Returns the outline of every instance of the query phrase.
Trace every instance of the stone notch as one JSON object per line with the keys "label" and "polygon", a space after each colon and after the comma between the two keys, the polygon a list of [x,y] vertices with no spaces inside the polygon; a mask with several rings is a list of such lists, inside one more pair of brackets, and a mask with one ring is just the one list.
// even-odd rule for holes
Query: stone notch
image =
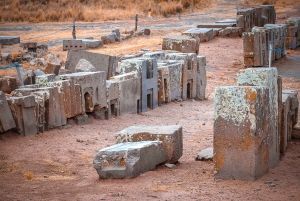
{"label": "stone notch", "polygon": [[8,130],[16,127],[16,124],[10,109],[6,98],[4,93],[1,90],[0,93],[0,128],[0,132],[4,132]]}
{"label": "stone notch", "polygon": [[7,99],[8,101],[9,106],[13,116],[16,123],[16,131],[20,134],[26,136],[33,135],[38,133],[37,116],[37,112],[38,108],[36,102],[35,104],[35,100],[34,96],[23,96],[21,97],[11,97]]}
{"label": "stone notch", "polygon": [[71,70],[71,72],[75,72],[75,68],[78,63],[80,59],[85,59],[91,63],[97,70],[98,71],[105,71],[107,80],[111,77],[115,75],[117,64],[118,66],[117,61],[115,56],[113,56],[90,52],[81,50],[70,50],[68,54],[67,60],[65,65],[65,69]]}
{"label": "stone notch", "polygon": [[136,177],[145,172],[155,169],[156,165],[165,162],[167,158],[162,142],[158,141],[144,141],[142,142],[129,142],[117,144],[100,150],[97,154],[93,162],[95,170],[96,169],[100,179],[115,178],[131,178]]}
{"label": "stone notch", "polygon": [[279,140],[278,125],[278,86],[277,82],[278,76],[277,69],[272,67],[273,68],[264,68],[262,67],[258,68],[250,68],[243,70],[238,71],[237,86],[266,86],[269,90],[269,109],[270,107],[269,116],[269,122],[270,132],[268,138],[268,143],[270,147],[269,154],[269,168],[273,168],[278,165],[279,161],[280,151],[279,144],[280,144]]}
{"label": "stone notch", "polygon": [[199,50],[200,42],[198,39],[193,38],[189,36],[166,36],[163,40],[162,46],[162,50],[175,50],[184,53],[194,53],[198,54]]}
{"label": "stone notch", "polygon": [[214,162],[215,177],[223,179],[255,180],[265,174],[269,168],[269,147],[268,140],[269,130],[268,125],[271,123],[268,121],[269,113],[269,89],[266,87],[261,87],[251,86],[247,87],[241,86],[233,86],[231,87],[219,87],[215,89],[214,108],[214,143],[213,141],[214,154],[213,158]]}
{"label": "stone notch", "polygon": [[115,135],[116,139],[116,143],[130,142],[149,141],[162,141],[165,150],[167,154],[168,158],[167,163],[175,163],[179,160],[183,153],[182,131],[182,127],[177,125],[172,126],[132,126],[125,129],[121,131]]}

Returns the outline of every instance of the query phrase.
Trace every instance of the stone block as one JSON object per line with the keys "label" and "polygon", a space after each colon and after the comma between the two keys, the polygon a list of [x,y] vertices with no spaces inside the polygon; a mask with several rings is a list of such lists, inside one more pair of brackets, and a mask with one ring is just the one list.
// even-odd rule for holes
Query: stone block
{"label": "stone block", "polygon": [[289,139],[288,138],[291,131],[291,126],[290,109],[291,97],[287,94],[282,94],[282,101],[281,122],[280,141],[280,151],[283,155],[285,153]]}
{"label": "stone block", "polygon": [[103,42],[102,40],[86,39],[81,39],[84,44],[85,44],[86,48],[86,49],[90,49],[103,47]]}
{"label": "stone block", "polygon": [[184,35],[190,36],[200,41],[201,42],[207,42],[213,39],[214,37],[214,32],[212,28],[193,28],[191,29],[187,30],[181,34]]}
{"label": "stone block", "polygon": [[199,51],[200,41],[191,37],[187,36],[166,36],[163,40],[162,46],[162,50],[174,50],[185,53],[194,53],[198,54]]}
{"label": "stone block", "polygon": [[260,6],[262,9],[262,16],[265,16],[266,18],[266,23],[273,24],[275,24],[276,18],[276,14],[274,5],[260,5]]}
{"label": "stone block", "polygon": [[85,59],[80,59],[78,63],[75,68],[75,72],[96,72],[97,70],[90,62]]}
{"label": "stone block", "polygon": [[165,60],[165,56],[164,52],[160,51],[157,51],[153,52],[148,52],[143,55],[143,58],[153,58],[157,60],[157,61],[160,60]]}
{"label": "stone block", "polygon": [[99,178],[131,178],[139,176],[141,174],[151,170],[154,170],[157,165],[166,161],[167,157],[162,142],[158,141],[145,141],[143,142],[130,142],[118,144],[99,150],[93,162],[94,163],[94,167],[97,171]]}
{"label": "stone block", "polygon": [[279,161],[280,152],[279,145],[280,141],[278,131],[278,87],[277,83],[278,75],[276,68],[250,68],[239,71],[237,81],[238,86],[266,86],[269,90],[269,104],[270,110],[269,115],[269,119],[270,125],[269,123],[270,131],[268,137],[268,143],[270,147],[269,154],[269,168],[273,168],[278,165]]}
{"label": "stone block", "polygon": [[5,45],[10,45],[20,43],[20,37],[18,36],[0,36],[0,44]]}
{"label": "stone block", "polygon": [[223,29],[221,28],[211,28],[213,29],[213,33],[214,37],[216,37],[220,34],[218,33]]}
{"label": "stone block", "polygon": [[214,106],[214,140],[213,144],[214,152],[214,163],[215,177],[222,179],[256,180],[267,172],[269,167],[269,150],[268,137],[269,133],[268,124],[269,126],[268,117],[270,111],[268,107],[269,103],[269,89],[266,87],[246,86],[233,86],[231,87],[217,87],[215,91]]}
{"label": "stone block", "polygon": [[[296,125],[298,121],[298,112],[299,104],[298,95],[298,91],[296,90],[282,90],[282,94],[287,94],[289,95],[291,99],[290,108],[290,112],[292,123],[292,127]],[[290,140],[290,137],[289,138]]]}
{"label": "stone block", "polygon": [[7,99],[9,106],[13,116],[16,123],[16,131],[20,134],[26,136],[33,135],[38,133],[37,118],[37,111],[38,109],[34,96],[29,96],[15,97],[11,97]]}
{"label": "stone block", "polygon": [[286,49],[295,49],[297,46],[297,41],[296,37],[286,37]]}
{"label": "stone block", "polygon": [[64,80],[73,80],[74,83],[80,85],[81,89],[82,105],[82,111],[85,112],[91,112],[94,110],[94,106],[99,105],[97,106],[105,107],[107,106],[106,87],[106,76],[105,72],[101,71],[97,71],[99,72],[79,72],[70,74],[66,74],[57,76],[57,79]]}
{"label": "stone block", "polygon": [[203,100],[205,100],[205,95],[207,82],[206,75],[206,57],[204,56],[197,56],[198,65],[197,66],[197,72],[196,89],[196,99]]}
{"label": "stone block", "polygon": [[0,79],[0,91],[4,92],[5,93],[9,94],[13,91],[19,87],[19,85],[16,78],[15,77],[5,76],[1,78]]}
{"label": "stone block", "polygon": [[81,125],[85,125],[89,124],[89,119],[87,114],[81,114],[83,115],[78,115],[75,117],[76,123],[76,124]]}
{"label": "stone block", "polygon": [[53,74],[58,75],[61,67],[61,65],[59,64],[48,63],[47,67],[43,70],[46,74]]}
{"label": "stone block", "polygon": [[120,102],[120,98],[119,83],[111,80],[107,80],[106,83],[107,102],[107,106],[106,119],[110,119],[112,115],[115,116],[119,116],[120,114],[119,110]]}
{"label": "stone block", "polygon": [[122,40],[121,36],[120,31],[119,29],[116,29],[112,31],[112,34],[116,35],[115,36],[116,41],[121,42]]}
{"label": "stone block", "polygon": [[201,23],[197,25],[197,28],[221,28],[223,29],[227,27],[232,27],[235,25],[232,23]]}
{"label": "stone block", "polygon": [[106,44],[115,43],[116,41],[116,39],[115,34],[110,34],[108,35],[102,36],[101,39],[105,45]]}
{"label": "stone block", "polygon": [[228,27],[219,31],[219,36],[222,37],[242,37],[242,35],[243,31],[241,27]]}
{"label": "stone block", "polygon": [[85,59],[91,63],[97,70],[98,71],[105,71],[107,76],[106,78],[107,80],[111,77],[115,75],[116,68],[118,64],[115,56],[106,55],[102,54],[79,50],[71,50],[68,55],[67,60],[65,65],[65,69],[67,69],[71,71],[71,72],[75,72],[75,68],[78,63],[80,59]]}
{"label": "stone block", "polygon": [[236,17],[237,25],[235,26],[240,27],[244,30],[242,31],[246,31],[244,29],[245,24],[244,23],[244,16],[242,15],[237,15]]}
{"label": "stone block", "polygon": [[194,159],[197,161],[213,161],[213,147],[208,147],[210,148],[207,148],[198,153],[196,158]]}
{"label": "stone block", "polygon": [[300,139],[300,126],[298,125],[294,126],[294,127],[292,131],[292,138],[296,139]]}
{"label": "stone block", "polygon": [[11,111],[4,93],[1,90],[0,93],[0,111],[1,109],[0,118],[0,132],[4,132],[8,130],[16,127],[15,119],[14,118]]}
{"label": "stone block", "polygon": [[49,120],[48,122],[49,116],[49,111],[47,107],[47,105],[49,101],[49,94],[46,92],[48,91],[38,91],[30,93],[33,95],[38,106],[37,119],[38,132],[44,132],[48,130],[49,130]]}
{"label": "stone block", "polygon": [[182,127],[177,125],[171,126],[132,126],[125,129],[121,131],[115,135],[116,139],[116,143],[130,142],[149,141],[162,141],[165,150],[168,157],[167,163],[175,163],[179,160],[183,153],[182,132]]}
{"label": "stone block", "polygon": [[242,37],[243,37],[244,60],[244,65],[248,67],[261,66],[265,65],[264,64],[265,56],[266,56],[265,51],[262,50],[266,48],[266,37],[265,32],[260,32],[254,31],[256,32],[244,32]]}
{"label": "stone block", "polygon": [[170,81],[170,76],[169,67],[165,65],[168,65],[164,63],[164,64],[161,63],[157,65],[163,65],[158,67],[158,102],[159,104],[171,102],[171,98]]}
{"label": "stone block", "polygon": [[63,51],[72,50],[84,50],[86,49],[86,45],[82,40],[78,39],[72,39],[70,40],[63,40]]}
{"label": "stone block", "polygon": [[217,23],[229,23],[234,25],[232,26],[236,26],[237,20],[235,18],[231,18],[229,19],[225,19],[214,22]]}
{"label": "stone block", "polygon": [[131,72],[133,73],[128,73],[112,77],[111,80],[116,82],[119,83],[120,100],[120,105],[119,109],[120,111],[120,115],[129,114],[136,114],[141,112],[140,109],[141,86],[141,78],[137,76],[137,73]]}

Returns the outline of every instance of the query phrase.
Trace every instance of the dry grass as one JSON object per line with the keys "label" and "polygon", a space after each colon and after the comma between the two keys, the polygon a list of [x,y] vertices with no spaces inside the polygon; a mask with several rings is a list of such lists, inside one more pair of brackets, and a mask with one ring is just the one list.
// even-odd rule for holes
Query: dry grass
{"label": "dry grass", "polygon": [[152,16],[165,16],[172,15],[183,12],[183,11],[188,9],[192,6],[196,8],[202,8],[210,5],[210,0],[113,0],[115,1],[109,0],[64,0],[57,1],[43,0],[10,0],[5,1],[0,1],[0,22],[39,22],[68,21],[72,20],[83,21],[113,20],[132,18],[137,13],[141,16],[146,16],[150,8]]}
{"label": "dry grass", "polygon": [[13,59],[16,60],[19,55],[19,51],[16,49],[12,51],[14,52],[11,53]]}
{"label": "dry grass", "polygon": [[0,46],[0,56],[2,53],[2,46]]}
{"label": "dry grass", "polygon": [[27,173],[24,173],[24,177],[29,180],[30,180],[34,177],[33,173],[29,172],[25,172]]}

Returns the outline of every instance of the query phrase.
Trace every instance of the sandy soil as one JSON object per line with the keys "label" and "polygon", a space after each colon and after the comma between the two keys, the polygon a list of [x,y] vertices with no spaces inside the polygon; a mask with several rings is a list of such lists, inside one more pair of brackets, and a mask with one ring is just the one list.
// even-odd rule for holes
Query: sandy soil
{"label": "sandy soil", "polygon": [[[242,39],[217,38],[206,43],[201,43],[199,55],[205,55],[207,59],[207,100],[203,101],[190,100],[182,102],[174,102],[160,106],[156,109],[137,115],[126,115],[102,121],[95,120],[90,116],[90,124],[85,126],[76,126],[72,120],[66,126],[33,136],[24,137],[12,132],[0,133],[0,200],[125,200],[299,200],[300,176],[300,140],[294,140],[289,143],[287,153],[281,157],[280,164],[256,181],[221,180],[213,178],[213,162],[194,161],[199,150],[212,146],[213,136],[213,107],[214,89],[218,86],[235,85],[236,74],[243,66]],[[99,180],[92,161],[99,149],[115,144],[114,134],[131,125],[174,125],[183,125],[183,155],[177,164],[177,169],[170,169],[161,164],[155,170],[145,173],[134,179],[117,179]],[[160,49],[162,36],[171,33],[180,33],[179,29],[169,28],[165,31],[157,30],[148,38],[134,38],[124,42],[106,46],[103,50],[99,48],[99,52],[119,54],[133,52],[141,48]],[[299,61],[286,57],[273,64],[283,77],[283,89],[296,89],[300,94],[300,74]],[[61,46],[54,46],[49,50],[62,55]],[[34,31],[24,32],[23,37],[30,37],[38,32]],[[293,55],[300,57],[300,48],[294,50]],[[289,10],[283,7],[282,15],[289,15]],[[164,19],[157,19],[157,23],[166,23]],[[60,36],[51,36],[51,40],[57,40]],[[32,179],[28,180],[25,176],[33,175]],[[13,31],[12,35],[20,33]],[[297,15],[293,16],[300,16],[299,9]]]}

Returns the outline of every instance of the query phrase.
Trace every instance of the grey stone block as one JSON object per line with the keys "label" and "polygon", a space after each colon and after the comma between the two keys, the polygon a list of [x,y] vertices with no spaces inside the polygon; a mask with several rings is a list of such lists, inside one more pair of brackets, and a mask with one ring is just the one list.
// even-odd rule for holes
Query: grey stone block
{"label": "grey stone block", "polygon": [[84,50],[86,49],[86,45],[82,40],[76,39],[72,39],[70,40],[63,40],[63,51],[72,50]]}
{"label": "grey stone block", "polygon": [[297,124],[298,120],[299,101],[298,98],[298,91],[296,90],[282,90],[282,94],[288,94],[290,97],[291,102],[290,105],[290,113],[292,122],[292,126],[295,126]]}
{"label": "grey stone block", "polygon": [[214,37],[214,32],[212,28],[193,28],[188,30],[187,30],[182,33],[182,35],[185,35],[190,36],[200,41],[201,42],[207,42],[213,39]]}
{"label": "grey stone block", "polygon": [[197,161],[213,161],[213,147],[208,147],[210,148],[207,148],[198,153],[196,158],[194,159]]}
{"label": "grey stone block", "polygon": [[242,35],[243,31],[241,27],[226,27],[226,28],[219,31],[219,36],[222,37],[242,37]]}
{"label": "grey stone block", "polygon": [[76,124],[81,125],[85,125],[89,124],[89,119],[87,114],[81,114],[83,115],[78,115],[75,117],[76,123]]}
{"label": "grey stone block", "polygon": [[1,112],[0,115],[0,132],[4,132],[8,130],[16,127],[16,124],[11,111],[8,104],[7,100],[4,93],[1,90],[0,92],[0,108]]}
{"label": "grey stone block", "polygon": [[162,141],[165,150],[167,154],[168,158],[167,163],[175,163],[179,160],[183,153],[182,132],[182,127],[177,125],[171,126],[132,126],[125,129],[121,131],[115,135],[117,143],[129,142],[150,141]]}
{"label": "grey stone block", "polygon": [[111,77],[115,75],[115,73],[117,65],[117,61],[115,56],[113,56],[90,52],[81,50],[71,50],[68,54],[67,60],[65,65],[65,69],[67,69],[74,73],[75,72],[75,68],[78,63],[80,59],[85,59],[91,63],[97,70],[98,71],[105,71],[106,73],[106,77],[107,81]]}
{"label": "grey stone block", "polygon": [[221,28],[223,29],[227,27],[232,27],[235,25],[232,23],[201,23],[197,25],[197,28]]}
{"label": "grey stone block", "polygon": [[158,141],[145,141],[143,142],[130,142],[118,144],[99,150],[94,160],[94,167],[97,171],[99,178],[131,178],[136,177],[145,172],[155,169],[156,165],[165,162],[167,158],[162,142]]}
{"label": "grey stone block", "polygon": [[286,150],[289,139],[288,139],[291,134],[289,134],[291,131],[292,126],[291,125],[290,109],[291,97],[287,94],[282,94],[282,105],[281,122],[280,141],[280,151],[283,155],[286,151]]}
{"label": "grey stone block", "polygon": [[159,60],[165,60],[165,56],[164,52],[160,51],[156,51],[154,52],[148,52],[143,55],[143,58],[154,58],[158,61]]}
{"label": "grey stone block", "polygon": [[102,40],[86,39],[81,39],[84,44],[86,45],[86,49],[92,48],[96,48],[103,47],[103,42]]}
{"label": "grey stone block", "polygon": [[277,80],[278,74],[276,68],[250,68],[239,71],[237,81],[238,86],[264,86],[269,88],[269,101],[270,113],[269,111],[270,124],[268,125],[270,128],[270,132],[268,138],[268,144],[270,145],[269,156],[269,168],[273,168],[278,165],[279,161],[280,151],[279,144],[280,144],[279,140],[278,127],[278,89]]}
{"label": "grey stone block", "polygon": [[20,43],[20,37],[18,36],[0,36],[0,44],[5,45],[10,45]]}
{"label": "grey stone block", "polygon": [[162,50],[175,50],[184,53],[194,53],[198,54],[199,50],[200,42],[198,39],[193,38],[189,36],[166,36],[163,40],[162,46]]}
{"label": "grey stone block", "polygon": [[78,63],[75,68],[75,72],[96,72],[97,70],[90,62],[85,59],[80,59]]}
{"label": "grey stone block", "polygon": [[271,122],[268,121],[269,113],[269,90],[267,87],[247,86],[234,86],[230,87],[219,87],[215,89],[214,108],[214,140],[213,144],[214,152],[214,169],[216,173],[214,177],[224,179],[255,180],[265,174],[269,168],[269,145],[268,141],[269,131],[268,126]]}

